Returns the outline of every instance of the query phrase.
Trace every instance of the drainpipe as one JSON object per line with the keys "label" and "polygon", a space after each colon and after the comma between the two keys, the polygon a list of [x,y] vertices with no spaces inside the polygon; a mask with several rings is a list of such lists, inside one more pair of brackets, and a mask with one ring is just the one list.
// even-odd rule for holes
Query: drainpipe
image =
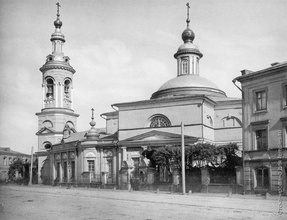
{"label": "drainpipe", "polygon": [[[242,123],[242,163],[243,177],[242,175],[243,179],[243,196],[245,193],[245,169],[244,154],[245,151],[244,150],[245,146],[243,138],[244,134],[243,125],[245,123]],[[243,106],[244,94],[242,89],[237,85],[236,84],[236,79],[233,79],[232,82],[241,92],[242,96],[242,120],[243,118],[242,122],[244,122],[245,118],[244,120],[244,111]]]}

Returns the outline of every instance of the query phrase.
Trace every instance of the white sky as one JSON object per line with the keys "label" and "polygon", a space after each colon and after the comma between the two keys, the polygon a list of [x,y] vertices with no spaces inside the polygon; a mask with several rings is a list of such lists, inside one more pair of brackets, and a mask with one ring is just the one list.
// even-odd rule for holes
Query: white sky
{"label": "white sky", "polygon": [[[74,1],[61,0],[60,18],[63,23],[62,32],[67,39],[63,50],[65,54],[71,58],[71,64],[76,71],[74,78],[74,111],[81,115],[78,119],[78,131],[90,129],[91,108],[95,108],[96,127],[105,127],[105,121],[100,117],[101,113],[113,111],[110,104],[149,99],[152,93],[168,80],[176,76],[176,61],[173,56],[182,43],[181,34],[186,27],[186,0],[127,0],[123,1],[113,0],[93,0]],[[200,61],[200,75],[210,79],[215,83],[231,97],[241,97],[240,91],[231,83],[233,78],[237,77],[242,69],[258,70],[269,67],[271,63],[287,61],[287,0],[192,0],[190,4],[190,26],[196,35],[194,43],[198,46],[204,57]],[[39,69],[45,62],[46,56],[52,52],[50,38],[55,29],[53,23],[56,19],[56,2],[45,0],[0,0],[0,106],[0,146],[10,146],[13,150],[29,153],[32,145],[37,149],[38,118],[34,113],[42,111],[42,91],[41,87],[42,75]]]}

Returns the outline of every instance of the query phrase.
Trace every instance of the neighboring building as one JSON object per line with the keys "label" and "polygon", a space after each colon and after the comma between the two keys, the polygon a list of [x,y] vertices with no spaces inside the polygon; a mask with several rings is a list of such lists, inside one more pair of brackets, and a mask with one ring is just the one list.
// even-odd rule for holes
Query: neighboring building
{"label": "neighboring building", "polygon": [[[142,151],[168,145],[177,146],[181,145],[181,123],[185,124],[185,144],[192,144],[198,142],[207,142],[220,145],[236,142],[241,148],[242,136],[242,104],[240,98],[228,98],[223,90],[219,89],[213,82],[199,75],[199,60],[203,55],[193,42],[195,35],[189,27],[189,18],[187,18],[187,27],[182,34],[183,44],[178,49],[174,56],[177,61],[177,76],[162,85],[157,91],[152,94],[150,99],[141,101],[112,104],[113,108],[118,110],[100,115],[107,120],[105,130],[94,129],[95,123],[92,116],[91,129],[83,132],[76,132],[73,128],[75,124],[77,115],[73,113],[71,106],[62,107],[63,94],[65,83],[60,86],[53,86],[59,101],[57,106],[57,98],[50,103],[49,94],[45,95],[44,99],[46,104],[39,115],[39,150],[48,150],[50,157],[50,183],[61,183],[74,182],[78,184],[92,183],[104,185],[108,184],[117,185],[121,188],[126,188],[132,177],[140,178],[142,182],[149,184],[154,182],[154,173],[159,173],[162,181],[166,181],[164,169],[153,170],[148,167],[149,161],[142,156]],[[44,79],[52,79],[51,73],[61,75],[64,80],[67,74],[72,79],[73,69],[62,60],[63,54],[54,50],[53,54],[61,61],[54,61],[52,56],[48,56],[47,63],[42,67],[44,84],[47,82],[47,87],[44,94],[49,93],[49,83]],[[60,46],[63,41],[60,32],[60,22],[58,13],[58,18],[55,22],[57,37],[51,39],[54,44]],[[62,119],[53,121],[55,116]],[[49,121],[49,128],[44,124]],[[65,64],[65,69],[59,69]],[[59,125],[53,125],[59,121]]]}
{"label": "neighboring building", "polygon": [[19,157],[23,158],[24,163],[25,162],[29,162],[31,157],[31,155],[26,154],[19,152],[11,150],[9,147],[0,147],[0,182],[8,180],[8,173],[10,164],[12,163],[15,158]]}
{"label": "neighboring building", "polygon": [[[275,63],[268,68],[254,72],[247,70],[242,70],[242,75],[234,79],[234,82],[239,81],[242,87],[243,105],[243,131],[244,167],[245,191],[252,192],[258,193],[263,192],[278,192],[278,181],[280,172],[282,172],[283,185],[283,192],[287,192],[286,176],[287,168],[287,140],[286,136],[287,122],[287,62]],[[283,140],[283,145],[282,170],[278,163],[278,149],[280,146],[280,139]]]}
{"label": "neighboring building", "polygon": [[58,7],[57,19],[54,23],[55,27],[55,31],[51,37],[52,46],[53,50],[51,54],[46,57],[46,62],[40,69],[42,73],[42,89],[43,95],[41,112],[37,113],[38,119],[38,131],[36,134],[38,137],[38,150],[37,154],[38,158],[38,182],[40,183],[44,180],[40,178],[50,172],[48,169],[49,159],[47,152],[51,147],[52,145],[60,142],[63,136],[63,129],[68,130],[71,132],[76,132],[78,114],[75,114],[73,110],[73,75],[75,71],[69,63],[70,58],[62,53],[62,47],[65,41],[65,38],[61,31],[62,22],[60,20],[59,8]]}

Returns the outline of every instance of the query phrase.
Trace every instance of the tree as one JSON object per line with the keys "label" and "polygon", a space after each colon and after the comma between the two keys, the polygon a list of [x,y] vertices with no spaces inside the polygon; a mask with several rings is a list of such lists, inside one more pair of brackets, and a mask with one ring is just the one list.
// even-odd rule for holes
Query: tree
{"label": "tree", "polygon": [[[200,168],[206,166],[216,168],[235,169],[235,166],[240,166],[242,163],[242,158],[238,154],[239,151],[236,143],[232,143],[225,145],[220,146],[216,146],[212,144],[206,143],[197,143],[197,144],[185,146],[185,153],[186,169]],[[182,159],[180,146],[174,146],[169,145],[157,148],[149,150],[144,151],[142,155],[150,160],[150,166],[155,167],[155,165],[165,167],[170,171],[170,164],[173,160],[175,167],[181,169]]]}
{"label": "tree", "polygon": [[[24,183],[28,184],[29,178],[29,168],[30,162],[28,162],[24,161],[22,157],[16,157],[12,162],[9,167],[8,175],[10,181],[14,181],[21,184],[24,182]],[[16,176],[16,173],[18,173],[18,176]]]}

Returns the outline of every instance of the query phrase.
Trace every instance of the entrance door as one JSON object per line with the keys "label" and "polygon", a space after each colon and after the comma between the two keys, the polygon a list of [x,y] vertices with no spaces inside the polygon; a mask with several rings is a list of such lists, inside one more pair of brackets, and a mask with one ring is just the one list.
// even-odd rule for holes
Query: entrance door
{"label": "entrance door", "polygon": [[67,161],[64,162],[63,171],[64,171],[63,182],[67,182]]}
{"label": "entrance door", "polygon": [[56,181],[59,182],[60,180],[60,162],[57,162],[56,167]]}
{"label": "entrance door", "polygon": [[73,183],[75,180],[75,161],[71,161],[71,179]]}

